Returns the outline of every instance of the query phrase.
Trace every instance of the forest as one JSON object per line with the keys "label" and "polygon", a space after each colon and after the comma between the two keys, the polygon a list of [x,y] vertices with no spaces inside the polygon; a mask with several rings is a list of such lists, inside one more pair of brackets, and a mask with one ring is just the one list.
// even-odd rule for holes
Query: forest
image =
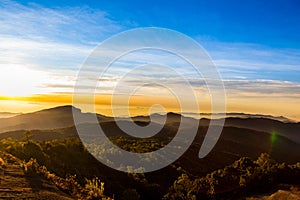
{"label": "forest", "polygon": [[[243,198],[257,193],[261,193],[276,189],[279,184],[299,184],[300,176],[300,162],[292,164],[288,164],[284,162],[278,162],[272,158],[268,153],[261,153],[257,159],[253,159],[248,157],[242,157],[230,164],[197,177],[185,166],[176,161],[170,166],[156,172],[146,173],[127,173],[116,171],[105,166],[96,160],[87,150],[80,140],[75,138],[46,141],[32,141],[28,132],[24,132],[24,140],[17,140],[9,138],[0,140],[0,150],[5,151],[24,161],[24,170],[30,174],[34,173],[44,177],[51,181],[60,189],[78,199],[166,199],[234,199]],[[113,138],[114,142],[126,149],[133,151],[150,150],[161,147],[163,144],[157,140],[153,139],[151,143],[142,140],[134,141],[120,136]]]}

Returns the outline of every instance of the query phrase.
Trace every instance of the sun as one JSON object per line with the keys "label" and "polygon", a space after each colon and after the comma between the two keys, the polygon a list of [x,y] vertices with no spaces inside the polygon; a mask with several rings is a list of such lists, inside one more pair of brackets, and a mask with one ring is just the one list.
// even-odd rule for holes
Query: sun
{"label": "sun", "polygon": [[1,67],[0,72],[0,96],[16,97],[32,95],[32,94],[36,94],[39,92],[40,88],[44,81],[45,76],[43,75],[45,74],[40,71],[39,71],[32,69],[26,67],[13,65],[8,65],[10,66]]}

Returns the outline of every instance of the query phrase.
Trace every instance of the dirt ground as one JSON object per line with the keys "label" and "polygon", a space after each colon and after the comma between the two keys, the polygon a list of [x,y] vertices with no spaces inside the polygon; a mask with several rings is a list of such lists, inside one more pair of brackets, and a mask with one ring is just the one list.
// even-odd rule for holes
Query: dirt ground
{"label": "dirt ground", "polygon": [[54,185],[48,181],[38,176],[29,176],[25,175],[21,165],[21,161],[13,156],[4,152],[0,151],[0,199],[36,199],[59,200],[57,199],[67,200],[74,199],[74,198],[66,194],[61,191]]}

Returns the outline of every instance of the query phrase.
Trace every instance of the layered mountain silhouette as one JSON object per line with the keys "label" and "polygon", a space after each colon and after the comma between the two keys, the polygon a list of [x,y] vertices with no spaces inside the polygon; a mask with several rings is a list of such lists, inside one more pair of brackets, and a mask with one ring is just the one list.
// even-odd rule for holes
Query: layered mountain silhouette
{"label": "layered mountain silhouette", "polygon": [[4,112],[0,112],[0,118],[8,118],[16,116],[22,113],[18,113]]}
{"label": "layered mountain silhouette", "polygon": [[[93,119],[94,115],[90,113],[82,113],[81,110],[76,108],[72,106],[62,106],[58,107],[47,109],[36,112],[18,115],[13,117],[0,119],[0,133],[3,132],[19,130],[28,130],[37,129],[41,130],[54,129],[66,127],[74,125],[73,113],[80,117],[82,122],[89,122]],[[96,114],[97,118],[102,121],[110,118],[100,115]]]}
{"label": "layered mountain silhouette", "polygon": [[[63,106],[0,119],[0,140],[10,138],[22,141],[18,142],[11,140],[3,140],[4,142],[37,144],[44,147],[43,154],[55,155],[52,157],[48,157],[43,164],[47,164],[48,158],[52,160],[50,168],[58,173],[65,174],[61,169],[69,165],[68,170],[83,177],[95,176],[95,172],[106,183],[109,194],[121,194],[126,187],[139,188],[143,185],[139,182],[133,187],[129,182],[128,174],[116,171],[103,164],[82,147],[82,143],[78,140],[80,131],[80,139],[84,138],[92,141],[100,136],[98,130],[100,126],[111,142],[123,149],[134,152],[149,152],[160,148],[164,145],[168,145],[176,136],[179,144],[187,139],[187,135],[191,134],[196,125],[196,134],[191,145],[177,161],[170,165],[157,171],[145,174],[148,189],[143,188],[139,190],[144,199],[159,199],[182,173],[187,173],[192,177],[204,177],[209,173],[229,165],[243,157],[248,157],[256,160],[263,153],[268,153],[272,159],[289,164],[300,162],[300,154],[299,123],[285,122],[268,118],[258,117],[241,118],[237,117],[229,117],[225,119],[225,123],[220,138],[211,152],[201,160],[198,155],[210,124],[216,124],[222,119],[198,119],[187,117],[177,113],[155,114],[148,116],[138,116],[130,118],[122,117],[114,118],[92,113],[85,113],[78,109],[71,106]],[[151,126],[159,131],[153,136],[146,138],[136,138],[130,134],[136,130],[131,128],[131,132],[125,132],[121,127],[130,127],[133,123],[141,128]],[[105,151],[106,146],[96,146],[94,151],[107,153],[105,157],[109,159],[113,151]],[[66,152],[65,143],[76,144],[70,152]],[[73,113],[80,119],[80,124],[74,125]],[[183,136],[177,137],[179,125],[184,132]],[[143,137],[144,131],[135,131],[139,134]],[[38,149],[32,155],[41,155]],[[159,157],[161,161],[165,157]],[[159,183],[154,187],[153,183]],[[8,180],[7,185],[11,184]],[[47,150],[51,146],[51,150]]]}
{"label": "layered mountain silhouette", "polygon": [[[47,141],[55,139],[72,138],[78,138],[77,130],[83,130],[86,137],[96,138],[98,134],[95,127],[100,126],[108,137],[117,137],[121,136],[129,139],[133,139],[133,137],[124,132],[116,123],[116,121],[123,126],[129,126],[132,120],[137,125],[143,127],[148,126],[151,119],[155,127],[164,124],[161,129],[154,137],[167,143],[176,135],[179,125],[182,126],[186,134],[189,134],[192,127],[199,123],[198,132],[192,145],[180,161],[185,166],[193,166],[195,173],[203,170],[203,165],[206,168],[217,168],[229,164],[240,157],[245,156],[256,158],[263,152],[268,152],[277,160],[291,163],[300,161],[300,136],[299,132],[300,128],[300,123],[283,122],[271,119],[259,118],[226,118],[225,124],[220,138],[217,144],[211,153],[205,159],[199,159],[198,154],[207,130],[210,120],[206,119],[199,120],[187,117],[174,113],[167,113],[166,115],[156,114],[149,116],[138,116],[131,118],[118,118],[114,120],[113,118],[100,115],[96,115],[100,124],[91,124],[90,121],[95,115],[88,113],[84,113],[79,109],[69,106],[63,106],[26,114],[21,114],[15,117],[0,119],[0,139],[4,139],[9,137],[20,140],[24,139],[24,134],[26,130],[30,130],[31,140]],[[76,127],[74,125],[72,110],[82,119],[80,124]],[[276,141],[271,137],[276,135]]]}

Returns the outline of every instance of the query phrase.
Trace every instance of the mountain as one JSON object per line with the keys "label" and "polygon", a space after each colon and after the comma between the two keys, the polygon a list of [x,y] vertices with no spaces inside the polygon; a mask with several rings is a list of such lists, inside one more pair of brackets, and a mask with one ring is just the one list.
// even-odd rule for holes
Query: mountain
{"label": "mountain", "polygon": [[[229,117],[225,118],[224,127],[233,127],[249,129],[257,131],[266,132],[272,134],[280,135],[288,138],[291,140],[300,144],[300,123],[291,122],[287,119],[285,122],[278,120],[273,119],[268,115],[267,118],[259,117],[265,115],[251,115],[243,114],[242,117]],[[172,122],[176,123],[183,123],[183,126],[186,127],[193,126],[196,122],[197,119],[190,117],[185,117],[175,113],[168,113],[168,119],[172,120]],[[163,124],[166,116],[158,114],[154,114],[150,116],[137,116],[132,118],[133,120],[149,122],[150,117],[152,121],[156,123]],[[201,118],[199,122],[199,126],[208,126],[211,121],[215,122],[219,122],[223,119],[213,119]]]}
{"label": "mountain", "polygon": [[[25,130],[40,129],[38,130],[54,129],[66,127],[74,125],[72,110],[81,118],[82,123],[89,122],[93,119],[93,114],[89,113],[82,113],[81,110],[76,108],[72,106],[60,106],[62,107],[57,107],[43,110],[36,112],[18,115],[13,117],[0,119],[0,133],[6,132],[8,131]],[[104,120],[109,118],[101,115],[97,115],[98,120]]]}
{"label": "mountain", "polygon": [[[300,123],[283,122],[271,119],[261,118],[226,118],[224,128],[220,140],[222,144],[219,150],[228,151],[225,156],[230,156],[237,154],[238,156],[233,156],[235,160],[241,154],[238,151],[244,152],[243,156],[249,156],[257,155],[263,151],[267,151],[272,142],[271,138],[275,133],[282,146],[283,153],[277,152],[278,158],[291,157],[284,152],[294,152],[300,144]],[[19,140],[24,138],[24,130],[30,130],[31,139],[42,141],[47,140],[78,137],[76,128],[74,126],[72,110],[81,118],[82,124],[78,125],[77,129],[84,133],[83,136],[91,138],[99,136],[95,128],[99,126],[98,124],[89,124],[93,114],[89,113],[84,113],[79,109],[69,106],[62,106],[26,114],[21,114],[15,117],[0,119],[0,139],[11,137]],[[192,127],[199,122],[199,127],[198,134],[196,138],[197,144],[197,150],[198,152],[210,121],[209,119],[203,119],[199,120],[174,113],[167,113],[166,115],[156,114],[149,116],[139,116],[128,118],[116,118],[117,122],[125,127],[129,127],[129,119],[133,120],[137,124],[141,126],[147,126],[151,119],[154,127],[161,131],[153,137],[170,141],[175,135],[180,124],[188,135]],[[110,137],[115,137],[124,136],[134,140],[133,137],[123,132],[112,118],[99,115],[97,115],[98,120],[105,133]],[[249,152],[257,152],[250,155]],[[218,121],[218,118],[213,121]]]}
{"label": "mountain", "polygon": [[[214,169],[222,167],[233,162],[241,157],[249,157],[256,159],[261,153],[266,152],[270,154],[276,161],[291,163],[299,162],[300,158],[300,145],[284,136],[278,135],[275,140],[272,140],[272,134],[265,132],[258,131],[250,129],[226,126],[224,127],[221,135],[214,149],[203,159],[199,159],[198,154],[200,149],[208,127],[204,126],[201,126],[191,146],[178,161],[180,165],[190,169],[193,174],[202,174]],[[129,144],[136,145],[140,142],[144,145],[148,144],[143,142],[147,139],[136,138],[123,132],[115,122],[111,121],[105,121],[98,124],[92,124],[86,123],[78,125],[77,127],[73,126],[63,128],[47,130],[33,130],[29,131],[31,140],[40,141],[50,141],[54,139],[78,138],[77,130],[81,131],[81,137],[85,139],[90,139],[92,140],[98,137],[97,127],[100,125],[105,134],[108,136],[113,143],[117,143],[118,139],[124,140],[124,144],[128,143]],[[157,134],[149,139],[161,143],[168,144],[176,134],[178,124],[171,119]],[[24,136],[25,130],[17,130],[0,134],[0,139],[4,139],[10,137],[19,140],[24,140]],[[129,125],[129,121],[118,121],[123,126]],[[147,122],[136,121],[136,123],[143,126],[147,125]],[[183,130],[189,135],[190,129],[187,128]],[[142,148],[147,148],[146,146]]]}
{"label": "mountain", "polygon": [[202,118],[217,119],[224,118],[225,115],[227,119],[228,118],[230,117],[233,118],[263,118],[275,120],[283,122],[295,122],[295,121],[290,119],[283,116],[276,116],[260,114],[256,114],[238,113],[199,113],[194,113],[184,112],[186,113],[182,113],[182,115],[192,117],[197,119]]}
{"label": "mountain", "polygon": [[[288,138],[291,140],[300,144],[300,123],[283,122],[275,120],[264,118],[232,118],[230,117],[225,119],[225,123],[224,126],[227,127],[234,127],[250,129],[258,131],[266,132],[272,134],[280,135]],[[200,120],[200,126],[208,126],[210,121],[211,120],[207,119],[204,118]],[[213,121],[218,121],[221,119],[216,119]]]}
{"label": "mountain", "polygon": [[[36,112],[25,114],[21,114],[13,117],[0,119],[0,128],[1,138],[8,136],[6,132],[14,132],[10,135],[16,134],[15,138],[21,139],[16,131],[23,130],[48,130],[49,135],[51,131],[52,138],[59,138],[67,136],[53,130],[74,126],[73,112],[80,117],[82,124],[90,123],[94,116],[92,113],[83,113],[80,109],[70,106],[61,106],[58,107],[47,109]],[[287,138],[292,141],[300,144],[300,123],[284,122],[268,118],[260,118],[254,117],[246,118],[228,117],[225,121],[224,127],[233,127],[253,130],[256,131],[279,135]],[[191,117],[185,117],[176,113],[168,113],[165,115],[157,114],[153,114],[149,116],[137,116],[130,118],[116,118],[115,120],[124,124],[127,126],[125,122],[131,119],[135,122],[145,124],[142,126],[147,126],[151,119],[153,123],[156,127],[163,125],[167,120],[167,126],[171,126],[175,129],[180,123],[184,129],[188,129],[198,124],[201,127],[207,127],[211,121],[210,119],[203,118],[199,120]],[[116,125],[111,125],[115,118],[112,118],[97,114],[98,121],[102,123],[111,122],[105,126],[110,126],[110,129],[114,129]],[[221,119],[212,119],[213,121],[217,122]],[[39,136],[39,139],[46,138],[43,136]],[[116,131],[109,131],[112,133]],[[44,135],[46,133],[39,133]],[[85,128],[89,128],[86,125]],[[34,133],[32,134],[36,135],[38,134]]]}
{"label": "mountain", "polygon": [[0,118],[8,118],[16,116],[21,114],[23,113],[18,113],[4,112],[0,112]]}
{"label": "mountain", "polygon": [[[299,123],[281,122],[273,119],[257,118],[227,118],[221,135],[215,147],[205,158],[200,159],[198,155],[210,123],[210,119],[203,119],[199,120],[174,113],[167,113],[166,115],[156,114],[149,116],[138,116],[130,118],[117,118],[115,122],[113,118],[97,115],[99,123],[90,123],[91,113],[84,113],[80,110],[69,106],[64,106],[21,115],[6,119],[0,119],[2,130],[0,134],[0,140],[10,137],[19,140],[23,140],[26,133],[32,141],[26,141],[31,144],[35,143],[39,148],[34,148],[33,154],[31,151],[26,152],[22,150],[26,142],[17,142],[10,140],[3,140],[2,146],[18,155],[36,155],[46,167],[61,176],[69,173],[77,174],[80,178],[97,176],[106,183],[107,191],[109,195],[117,194],[119,197],[127,187],[136,189],[141,195],[141,199],[159,199],[182,173],[186,173],[194,177],[202,177],[211,172],[222,168],[243,157],[247,157],[256,160],[261,153],[268,153],[272,159],[290,164],[300,162],[300,146],[297,142],[298,137]],[[83,137],[94,140],[98,135],[96,128],[100,125],[111,142],[128,151],[135,152],[149,152],[168,144],[176,135],[179,125],[182,125],[186,134],[190,134],[195,123],[199,123],[197,133],[192,143],[186,152],[174,163],[164,168],[154,172],[131,176],[126,173],[116,171],[99,162],[83,147],[76,130],[83,131]],[[154,129],[161,127],[156,135],[149,138],[136,138],[124,132],[118,125],[119,124],[126,128],[132,119],[136,125],[143,127],[148,126],[151,118]],[[103,151],[107,146],[94,145],[94,150],[107,158],[111,156],[123,156],[122,152],[112,151]],[[75,127],[72,114],[73,109],[84,121]],[[9,143],[21,146],[13,149]],[[178,140],[179,144],[184,141],[184,137]],[[145,133],[140,131],[141,136]]]}

